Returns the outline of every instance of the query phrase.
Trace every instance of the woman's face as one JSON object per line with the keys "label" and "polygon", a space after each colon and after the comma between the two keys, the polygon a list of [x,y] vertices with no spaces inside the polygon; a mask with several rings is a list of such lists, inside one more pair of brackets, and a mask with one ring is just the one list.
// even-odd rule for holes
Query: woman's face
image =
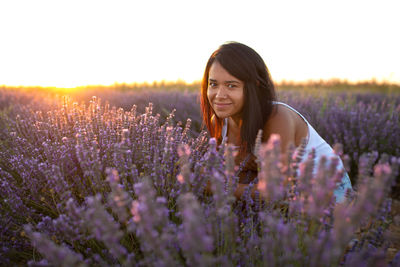
{"label": "woman's face", "polygon": [[221,119],[232,117],[235,121],[239,121],[241,119],[241,115],[244,103],[244,82],[243,82],[231,75],[228,71],[223,68],[219,62],[215,61],[210,67],[209,74],[207,94],[208,100],[216,115]]}

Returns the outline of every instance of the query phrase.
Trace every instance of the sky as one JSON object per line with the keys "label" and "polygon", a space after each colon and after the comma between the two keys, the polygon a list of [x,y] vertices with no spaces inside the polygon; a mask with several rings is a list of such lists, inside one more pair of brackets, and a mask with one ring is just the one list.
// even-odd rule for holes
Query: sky
{"label": "sky", "polygon": [[110,85],[116,83],[151,82],[155,80],[174,81],[178,79],[193,82],[202,78],[206,62],[213,51],[226,41],[238,41],[250,46],[260,54],[266,63],[274,81],[299,81],[337,78],[351,81],[368,80],[386,81],[400,84],[400,37],[398,33],[400,24],[400,2],[396,0],[389,1],[347,0],[328,1],[320,0],[284,1],[203,0],[193,1],[163,0],[159,1],[149,0],[134,1],[70,0],[66,1],[50,0],[0,0],[0,85],[7,85],[71,87],[98,84]]}

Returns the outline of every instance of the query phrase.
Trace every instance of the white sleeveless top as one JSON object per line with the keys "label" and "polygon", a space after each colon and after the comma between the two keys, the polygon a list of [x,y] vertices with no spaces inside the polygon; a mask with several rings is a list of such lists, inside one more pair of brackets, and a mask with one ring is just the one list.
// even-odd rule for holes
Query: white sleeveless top
{"label": "white sleeveless top", "polygon": [[[301,117],[306,123],[308,128],[307,143],[305,149],[305,153],[301,161],[307,160],[309,154],[314,147],[315,150],[315,162],[318,163],[319,159],[324,155],[328,160],[334,157],[338,157],[334,152],[331,146],[321,137],[304,117],[296,110],[290,106],[284,103],[280,102],[273,101],[273,104],[277,104],[282,105],[288,108],[293,111]],[[352,189],[351,182],[347,173],[346,172],[341,182],[342,183],[338,183],[337,188],[334,192],[337,202],[341,202],[344,200],[345,194],[348,188]],[[227,141],[228,122],[228,118],[224,118],[224,123],[222,129],[222,142]],[[338,164],[337,169],[344,169],[343,163],[340,159]],[[313,170],[316,171],[316,168]]]}

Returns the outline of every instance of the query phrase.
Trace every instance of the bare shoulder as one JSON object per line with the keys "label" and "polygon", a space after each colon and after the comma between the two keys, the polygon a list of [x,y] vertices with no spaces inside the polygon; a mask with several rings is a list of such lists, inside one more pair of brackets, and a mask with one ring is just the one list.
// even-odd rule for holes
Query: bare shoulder
{"label": "bare shoulder", "polygon": [[264,131],[269,132],[269,134],[278,132],[285,129],[290,130],[292,127],[294,131],[295,126],[295,122],[293,116],[292,111],[282,105],[276,105],[275,109],[266,123],[264,127]]}
{"label": "bare shoulder", "polygon": [[266,123],[263,130],[263,141],[266,142],[269,138],[271,134],[276,134],[280,135],[282,148],[286,148],[289,143],[295,143],[295,139],[296,127],[295,119],[293,115],[291,110],[282,105],[276,105],[275,109]]}

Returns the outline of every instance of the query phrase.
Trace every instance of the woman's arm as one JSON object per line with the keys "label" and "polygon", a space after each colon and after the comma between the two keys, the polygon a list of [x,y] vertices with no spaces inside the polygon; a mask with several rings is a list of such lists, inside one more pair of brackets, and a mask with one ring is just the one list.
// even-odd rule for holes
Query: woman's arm
{"label": "woman's arm", "polygon": [[[248,184],[244,184],[238,183],[238,185],[234,193],[234,196],[238,199],[240,199],[248,186],[250,185]],[[204,193],[207,194],[211,195],[213,193],[211,189],[211,182],[212,181],[208,180]],[[251,196],[254,200],[255,199],[256,193],[257,190],[258,192],[257,185],[256,183],[251,190]]]}
{"label": "woman's arm", "polygon": [[[287,158],[285,155],[288,148],[290,144],[295,144],[296,128],[296,124],[290,110],[282,106],[278,105],[277,110],[266,123],[263,130],[263,142],[267,142],[271,134],[276,134],[280,135],[281,155],[281,162],[285,165],[287,165]],[[236,198],[240,199],[246,189],[250,185],[246,184],[239,184],[234,194]],[[258,184],[255,184],[251,190],[251,197],[255,200],[256,190],[259,194]]]}
{"label": "woman's arm", "polygon": [[[271,134],[276,134],[280,135],[281,153],[281,162],[285,165],[287,165],[287,157],[284,156],[290,143],[295,144],[296,129],[295,122],[290,110],[278,104],[277,110],[271,117],[265,125],[263,131],[263,142],[267,142]],[[237,188],[234,194],[237,199],[240,199],[246,189],[250,185],[239,183]],[[251,191],[251,195],[253,199],[255,199],[256,191],[258,191],[258,185],[254,185]],[[211,182],[208,181],[205,191],[207,193],[212,194],[211,186]],[[251,162],[255,164],[252,160]]]}

